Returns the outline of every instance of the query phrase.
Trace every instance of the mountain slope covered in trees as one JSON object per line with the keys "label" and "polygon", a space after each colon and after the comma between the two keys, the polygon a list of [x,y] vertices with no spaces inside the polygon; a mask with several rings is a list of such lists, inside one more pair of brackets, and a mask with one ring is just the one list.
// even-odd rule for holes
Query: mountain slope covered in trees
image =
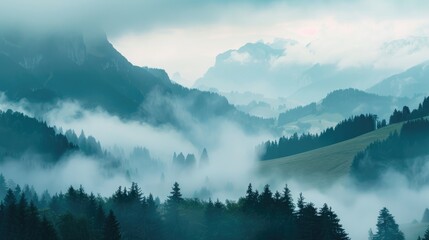
{"label": "mountain slope covered in trees", "polygon": [[[414,185],[419,186],[427,182],[421,173],[423,167],[426,163],[426,150],[428,145],[425,133],[427,132],[427,120],[421,119],[422,116],[429,116],[429,112],[428,108],[429,98],[425,98],[421,104],[415,109],[411,111],[407,106],[403,106],[403,110],[394,110],[390,118],[389,125],[385,126],[379,123],[378,129],[352,139],[318,149],[313,150],[290,156],[261,162],[260,167],[261,171],[265,173],[279,173],[287,177],[296,177],[304,179],[310,183],[325,186],[332,183],[342,177],[348,176],[351,170],[354,177],[363,183],[367,182],[372,183],[376,182],[388,168],[404,174]],[[291,145],[289,149],[295,149],[295,145]],[[403,131],[404,135],[400,135]]]}
{"label": "mountain slope covered in trees", "polygon": [[355,178],[360,185],[369,186],[379,181],[388,170],[396,171],[404,175],[410,182],[414,186],[420,186],[429,183],[425,173],[427,162],[428,164],[427,156],[429,153],[429,122],[426,118],[407,122],[402,127],[400,132],[390,135],[387,139],[373,143],[364,150],[356,155],[351,166],[351,176]]}
{"label": "mountain slope covered in trees", "polygon": [[69,142],[65,136],[55,132],[54,128],[49,127],[46,123],[42,122],[18,112],[14,112],[11,110],[4,112],[0,111],[0,162],[9,157],[14,158],[18,158],[27,153],[39,156],[47,162],[52,161],[56,161],[66,153],[78,149],[75,145]]}
{"label": "mountain slope covered in trees", "polygon": [[374,142],[363,151],[357,154],[354,159],[352,164],[351,173],[358,183],[364,185],[372,184],[378,182],[389,169],[403,174],[410,182],[414,186],[421,186],[429,182],[426,177],[425,172],[427,161],[429,138],[429,122],[425,117],[429,116],[429,96],[415,109],[411,111],[408,106],[404,106],[402,110],[395,110],[390,117],[389,123],[405,122],[399,132],[392,133],[386,140]]}
{"label": "mountain slope covered in trees", "polygon": [[394,109],[407,105],[407,106],[414,105],[414,100],[409,98],[401,97],[379,96],[379,95],[368,93],[360,90],[348,88],[350,89],[343,89],[334,91],[330,93],[318,103],[313,103],[295,108],[289,110],[278,115],[278,124],[283,125],[298,121],[303,118],[309,116],[313,116],[320,119],[322,114],[331,113],[338,114],[345,118],[352,115],[371,113],[376,115],[381,119],[386,118],[391,114]]}
{"label": "mountain slope covered in trees", "polygon": [[372,115],[360,115],[342,121],[334,127],[328,128],[319,134],[303,134],[299,137],[297,133],[290,137],[282,137],[277,141],[268,141],[258,147],[258,151],[260,154],[260,160],[267,160],[289,156],[300,153],[323,147],[347,140],[372,131],[376,129],[376,122],[377,124],[376,116]]}
{"label": "mountain slope covered in trees", "polygon": [[302,183],[306,183],[312,186],[325,187],[329,186],[340,179],[349,175],[351,165],[356,154],[363,150],[372,143],[378,140],[382,140],[388,138],[390,134],[400,130],[402,123],[397,123],[376,130],[352,139],[317,149],[286,157],[265,161],[261,161],[258,163],[261,174],[265,175],[268,174],[275,176],[280,176],[283,178],[296,178],[302,180]]}

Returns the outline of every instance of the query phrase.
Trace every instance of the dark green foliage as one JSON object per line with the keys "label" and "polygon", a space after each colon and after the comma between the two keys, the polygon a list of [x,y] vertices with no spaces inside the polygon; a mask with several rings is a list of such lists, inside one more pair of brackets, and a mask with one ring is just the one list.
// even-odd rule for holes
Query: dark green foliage
{"label": "dark green foliage", "polygon": [[59,239],[57,234],[56,231],[51,223],[44,217],[43,217],[41,225],[40,234],[40,239],[43,240],[55,240]]}
{"label": "dark green foliage", "polygon": [[383,121],[377,121],[377,129],[379,129],[387,126],[387,123],[385,119],[381,120]]}
{"label": "dark green foliage", "polygon": [[160,239],[163,235],[163,226],[160,213],[157,205],[152,195],[150,193],[148,197],[143,196],[143,193],[136,183],[133,183],[129,189],[120,187],[106,203],[115,213],[117,219],[121,226],[121,234],[124,239]]}
{"label": "dark green foliage", "polygon": [[386,140],[373,143],[364,150],[356,155],[351,166],[351,174],[357,181],[360,185],[368,186],[375,182],[379,181],[382,176],[389,168],[403,174],[409,179],[412,185],[417,186],[428,183],[428,179],[420,177],[422,172],[423,167],[427,162],[425,157],[429,152],[429,121],[424,119],[419,119],[405,123],[402,127],[400,133],[396,133],[388,137]]}
{"label": "dark green foliage", "polygon": [[80,150],[87,155],[103,155],[103,152],[99,141],[97,141],[94,137],[90,136],[86,137],[84,132],[82,130],[81,132],[79,136],[79,138],[73,130],[66,130],[65,135],[69,142],[70,142],[79,147]]}
{"label": "dark green foliage", "polygon": [[420,239],[422,240],[429,240],[429,228],[427,228],[424,234],[423,238]]}
{"label": "dark green foliage", "polygon": [[182,194],[181,194],[179,185],[176,181],[173,185],[172,192],[170,192],[171,194],[168,198],[168,202],[166,203],[172,203],[177,204],[183,201]]}
{"label": "dark green foliage", "polygon": [[260,159],[266,160],[283,157],[292,155],[319,148],[330,145],[356,137],[363,134],[367,133],[376,129],[376,121],[377,117],[374,115],[360,115],[342,121],[335,126],[324,130],[322,133],[313,135],[311,134],[304,134],[300,136],[296,133],[290,137],[281,137],[278,141],[268,141],[261,145],[257,149],[261,154]]}
{"label": "dark green foliage", "polygon": [[42,156],[47,161],[56,161],[67,152],[77,148],[67,140],[65,136],[60,134],[56,134],[54,128],[48,127],[46,123],[42,122],[18,112],[14,112],[10,109],[5,112],[0,111],[0,161],[4,160],[4,156],[13,157],[19,157],[27,151],[33,152]]}
{"label": "dark green foliage", "polygon": [[9,189],[5,198],[2,204],[0,204],[0,233],[1,239],[20,240],[54,240],[58,239],[56,232],[51,224],[45,219],[41,219],[37,208],[32,202],[29,205],[24,195],[21,195],[19,202],[16,201],[16,197],[11,189]]}
{"label": "dark green foliage", "polygon": [[383,208],[380,212],[377,221],[377,231],[373,238],[373,240],[404,240],[404,234],[399,230],[399,226],[396,223],[393,216],[390,213],[387,208]]}
{"label": "dark green foliage", "polygon": [[80,217],[76,217],[70,213],[68,213],[59,217],[58,227],[60,235],[63,240],[72,240],[76,239],[87,240],[91,239],[93,237],[90,228],[89,224],[86,218]]}
{"label": "dark green foliage", "polygon": [[311,104],[304,106],[299,106],[295,108],[289,110],[283,113],[280,113],[278,117],[278,123],[279,125],[283,125],[296,121],[301,118],[312,114],[316,114],[317,112],[317,107],[316,103],[311,103]]}
{"label": "dark green foliage", "polygon": [[103,230],[103,240],[120,240],[121,238],[120,230],[119,225],[114,214],[113,215],[113,211],[110,210],[105,222]]}
{"label": "dark green foliage", "polygon": [[7,192],[7,188],[6,181],[3,175],[1,173],[0,175],[0,200],[5,198],[3,197],[5,197]]}
{"label": "dark green foliage", "polygon": [[185,228],[184,224],[187,224],[183,221],[182,214],[183,202],[184,200],[180,191],[179,183],[175,182],[166,203],[165,221],[167,226],[169,226],[169,230],[167,234],[167,239],[176,239],[174,238],[184,239],[186,235]]}
{"label": "dark green foliage", "polygon": [[[175,182],[169,197],[163,204],[159,205],[152,195],[145,196],[135,182],[129,188],[120,187],[111,197],[104,199],[86,193],[82,186],[78,189],[70,187],[65,194],[55,194],[49,204],[50,208],[39,212],[36,206],[32,203],[28,204],[23,193],[18,202],[13,191],[9,189],[3,202],[0,206],[0,234],[8,239],[41,239],[54,240],[59,238],[63,240],[72,239],[110,240],[125,239],[226,239],[236,240],[241,239],[261,239],[317,240],[321,239],[342,240],[349,239],[343,229],[336,214],[326,204],[319,210],[311,203],[306,203],[300,194],[297,212],[289,189],[286,185],[282,193],[277,192],[273,193],[267,184],[260,193],[249,184],[246,195],[237,202],[227,201],[223,203],[218,200],[205,202],[197,199],[189,199],[183,198],[179,184]],[[104,209],[112,209],[106,216]]]}
{"label": "dark green foliage", "polygon": [[392,115],[390,116],[389,123],[390,124],[406,121],[421,118],[429,115],[429,97],[426,97],[421,104],[419,104],[418,108],[413,110],[411,113],[410,109],[406,106],[403,107],[402,111],[398,110],[395,109]]}
{"label": "dark green foliage", "polygon": [[337,215],[325,204],[324,205],[320,210],[319,213],[321,225],[320,226],[321,231],[320,234],[320,240],[349,240],[349,237],[347,235],[339,222],[340,221]]}

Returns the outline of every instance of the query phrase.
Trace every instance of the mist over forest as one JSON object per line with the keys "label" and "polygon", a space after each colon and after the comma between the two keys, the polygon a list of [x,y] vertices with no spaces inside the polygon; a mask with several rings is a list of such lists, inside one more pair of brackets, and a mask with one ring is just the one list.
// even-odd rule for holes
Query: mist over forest
{"label": "mist over forest", "polygon": [[337,1],[316,1],[312,4],[289,1],[185,1],[179,5],[170,1],[152,1],[120,3],[113,1],[40,1],[36,4],[20,0],[0,3],[0,239],[292,239],[296,240],[329,239],[365,239],[376,240],[429,239],[429,57],[429,41],[427,3],[415,0],[412,7],[395,1],[341,3]]}

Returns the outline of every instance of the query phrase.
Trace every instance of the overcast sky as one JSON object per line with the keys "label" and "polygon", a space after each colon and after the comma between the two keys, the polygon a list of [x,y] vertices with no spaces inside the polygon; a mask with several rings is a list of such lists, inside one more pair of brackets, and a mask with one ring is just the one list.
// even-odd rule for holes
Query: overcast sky
{"label": "overcast sky", "polygon": [[[429,37],[429,18],[427,13],[429,9],[429,1],[417,0],[406,1],[392,0],[352,0],[348,1],[332,0],[300,1],[296,0],[282,1],[239,0],[235,1],[218,0],[78,0],[0,0],[0,25],[24,25],[33,28],[100,26],[104,29],[115,46],[132,62],[137,65],[164,68],[171,75],[178,72],[182,77],[181,83],[189,86],[214,63],[216,55],[229,49],[238,48],[246,43],[260,40],[270,42],[277,38],[295,39],[302,44],[312,43],[316,47],[317,55],[316,61],[341,62],[342,65],[371,64],[390,67],[405,68],[424,59],[426,54],[422,54],[393,62],[387,59],[381,59],[377,51],[383,42],[415,36]],[[303,58],[298,51],[294,58]]]}

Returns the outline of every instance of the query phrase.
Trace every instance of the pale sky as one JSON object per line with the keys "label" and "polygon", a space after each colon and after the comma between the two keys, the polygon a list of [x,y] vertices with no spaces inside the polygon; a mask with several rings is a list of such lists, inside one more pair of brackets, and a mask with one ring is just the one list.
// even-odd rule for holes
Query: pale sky
{"label": "pale sky", "polygon": [[[112,38],[111,39],[115,47],[133,63],[140,66],[148,66],[166,69],[170,76],[178,72],[183,79],[179,83],[189,86],[206,72],[210,66],[214,65],[216,56],[221,53],[230,49],[236,49],[248,42],[255,42],[261,40],[265,42],[271,42],[277,38],[294,39],[305,45],[311,42],[317,51],[317,60],[324,62],[336,62],[340,61],[345,65],[368,64],[404,69],[425,60],[429,59],[428,51],[409,59],[393,59],[385,58],[381,59],[378,52],[381,45],[385,42],[415,36],[428,36],[428,31],[424,27],[427,21],[419,19],[389,20],[363,19],[359,21],[344,22],[331,16],[326,16],[315,20],[309,19],[290,21],[281,21],[259,26],[251,25],[226,25],[220,24],[208,27],[167,28],[140,33],[131,33]],[[305,53],[296,52],[293,59],[297,61],[305,61]]]}
{"label": "pale sky", "polygon": [[[180,73],[182,79],[174,79],[189,87],[214,64],[216,55],[230,49],[236,49],[246,43],[259,41],[270,42],[277,38],[294,39],[304,45],[311,43],[317,53],[312,57],[312,61],[337,63],[341,66],[365,64],[370,64],[383,68],[395,68],[399,71],[429,59],[429,48],[409,56],[409,52],[394,56],[382,56],[380,49],[384,42],[413,37],[429,37],[429,17],[424,15],[429,5],[422,1],[410,1],[406,3],[398,1],[351,1],[347,4],[336,1],[318,1],[314,4],[296,3],[292,1],[280,1],[261,8],[250,7],[246,8],[233,6],[225,13],[221,13],[206,22],[201,23],[195,18],[195,23],[179,24],[167,24],[145,31],[134,31],[114,36],[110,38],[116,48],[121,52],[133,63],[140,66],[148,66],[166,69],[171,78],[175,73]],[[296,50],[290,51],[296,51],[292,61],[307,61],[305,54]]]}
{"label": "pale sky", "polygon": [[313,56],[307,56],[297,48],[290,50],[291,56],[283,61],[335,62],[342,66],[361,64],[372,64],[379,67],[392,67],[403,69],[424,60],[429,52],[421,51],[408,56],[406,52],[388,58],[378,51],[384,42],[412,37],[429,37],[429,1],[421,0],[348,0],[318,0],[310,1],[288,0],[154,0],[20,0],[0,0],[0,27],[10,25],[14,26],[21,25],[34,29],[43,28],[65,28],[100,27],[106,31],[114,46],[136,65],[154,67],[166,69],[171,76],[178,71],[182,77],[181,83],[189,87],[214,64],[216,55],[230,49],[235,49],[249,42],[261,41],[270,42],[277,38],[295,39],[303,46],[311,42]]}

